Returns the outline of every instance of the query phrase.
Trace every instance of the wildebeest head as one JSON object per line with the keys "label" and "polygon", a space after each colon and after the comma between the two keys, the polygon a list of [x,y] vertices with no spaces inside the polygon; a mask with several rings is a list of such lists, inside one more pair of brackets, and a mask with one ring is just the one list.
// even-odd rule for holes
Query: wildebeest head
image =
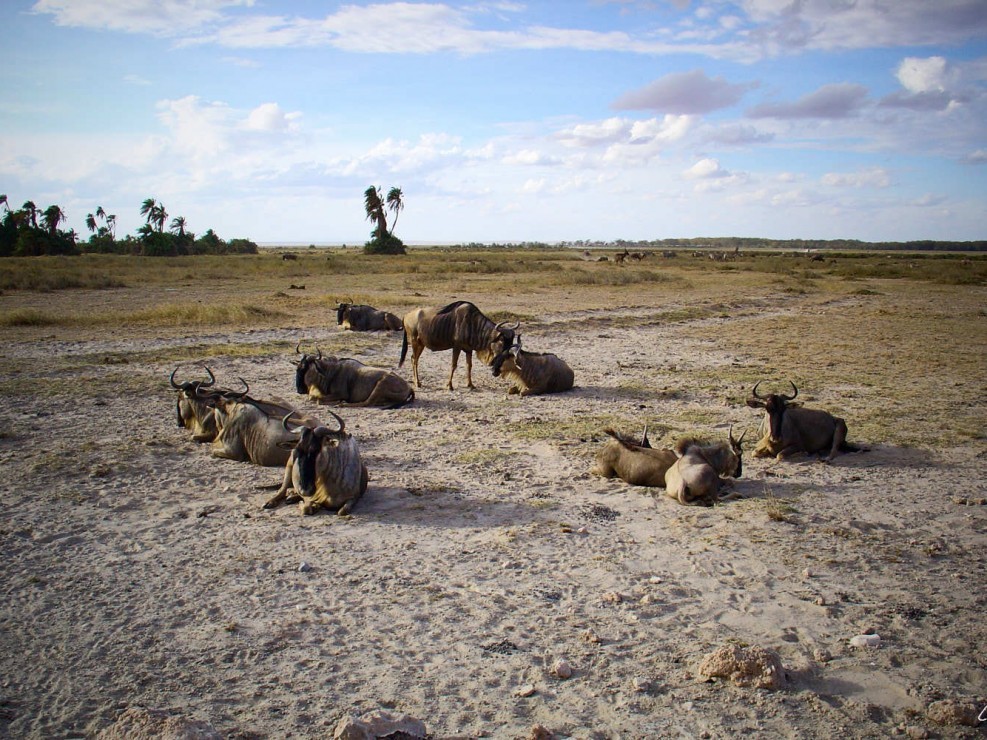
{"label": "wildebeest head", "polygon": [[296,426],[289,422],[294,413],[293,411],[282,418],[282,427],[289,432],[300,436],[294,447],[294,462],[297,472],[296,486],[300,495],[311,496],[315,491],[317,475],[316,463],[319,455],[324,447],[336,447],[350,436],[345,430],[345,421],[332,411],[328,411],[337,421],[338,429],[334,430],[324,426],[312,427],[304,425]]}
{"label": "wildebeest head", "polygon": [[191,399],[195,398],[200,388],[209,388],[215,384],[215,377],[208,366],[203,366],[209,376],[209,380],[199,380],[176,382],[175,377],[178,367],[172,372],[169,380],[171,387],[178,392],[176,404],[177,427],[187,427],[186,421],[191,419],[194,414],[191,404]]}
{"label": "wildebeest head", "polygon": [[342,302],[338,304],[337,311],[337,325],[342,325],[345,318],[347,318],[349,311],[352,306],[352,303],[346,303]]}
{"label": "wildebeest head", "polygon": [[505,342],[506,335],[501,328],[502,324],[497,324],[498,328],[501,332],[499,342],[501,342],[499,351],[495,355],[492,364],[492,372],[494,377],[500,377],[503,364],[509,357],[513,358],[516,366],[520,367],[519,358],[521,350],[521,334],[517,331],[518,323],[510,331],[512,336],[509,342]]}
{"label": "wildebeest head", "polygon": [[208,389],[198,388],[195,395],[196,400],[210,407],[214,410],[217,423],[221,429],[224,426],[235,404],[248,399],[249,384],[240,376],[238,379],[243,386],[243,391],[235,391],[227,389]]}
{"label": "wildebeest head", "polygon": [[735,478],[740,478],[742,474],[742,443],[747,431],[746,429],[739,439],[735,439],[732,434],[732,426],[728,432],[728,439],[731,450],[731,454],[735,460],[732,464],[733,472],[727,472],[726,474]]}
{"label": "wildebeest head", "polygon": [[752,388],[752,394],[747,401],[747,405],[752,408],[763,408],[766,413],[769,429],[768,429],[770,441],[778,444],[782,438],[782,427],[785,411],[789,403],[797,397],[799,391],[793,382],[789,381],[793,389],[793,395],[773,394],[766,396],[759,395],[757,391],[760,381]]}
{"label": "wildebeest head", "polygon": [[317,348],[318,355],[304,354],[300,352],[300,341],[296,346],[296,354],[302,354],[301,359],[295,365],[296,369],[295,380],[296,389],[297,393],[304,395],[308,394],[314,379],[313,375],[317,370],[318,363],[323,359],[321,349]]}

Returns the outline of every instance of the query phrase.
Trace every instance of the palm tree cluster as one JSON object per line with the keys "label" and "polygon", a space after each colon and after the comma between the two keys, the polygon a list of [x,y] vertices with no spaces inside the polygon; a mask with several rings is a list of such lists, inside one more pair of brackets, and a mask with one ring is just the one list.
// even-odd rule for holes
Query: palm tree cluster
{"label": "palm tree cluster", "polygon": [[247,239],[222,240],[210,229],[200,238],[190,231],[185,217],[179,216],[171,220],[168,233],[164,229],[168,216],[165,205],[151,198],[144,199],[140,211],[146,222],[138,230],[136,238],[128,235],[122,240],[116,239],[116,215],[110,214],[101,206],[86,216],[86,226],[91,233],[88,242],[79,242],[74,230],[63,231],[59,228],[66,219],[64,211],[56,204],[40,211],[32,201],[27,201],[19,210],[9,208],[7,195],[0,195],[0,205],[5,211],[0,222],[0,256],[32,256],[48,254],[77,254],[81,252],[94,252],[157,256],[196,254],[258,253],[258,245]]}
{"label": "palm tree cluster", "polygon": [[[380,188],[376,186],[370,186],[365,190],[364,198],[366,218],[376,225],[371,232],[371,240],[364,245],[364,252],[375,254],[406,254],[403,242],[393,235],[393,230],[396,225],[399,213],[404,207],[402,190],[397,187],[392,187],[384,200]],[[394,213],[394,223],[390,231],[387,227],[386,209]]]}

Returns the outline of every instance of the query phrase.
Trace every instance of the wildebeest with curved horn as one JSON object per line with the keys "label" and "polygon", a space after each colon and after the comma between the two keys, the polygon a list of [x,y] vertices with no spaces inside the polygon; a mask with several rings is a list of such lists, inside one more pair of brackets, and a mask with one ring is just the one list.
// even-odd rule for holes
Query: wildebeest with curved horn
{"label": "wildebeest with curved horn", "polygon": [[472,302],[457,301],[441,308],[421,308],[410,311],[404,318],[404,332],[399,367],[403,365],[409,344],[412,348],[413,360],[413,374],[416,387],[421,387],[418,365],[423,350],[441,351],[453,349],[452,364],[446,388],[453,390],[452,380],[457,367],[460,352],[465,352],[467,369],[467,387],[473,390],[472,373],[472,353],[476,352],[478,358],[489,366],[499,352],[510,349],[518,323],[511,327],[506,326],[507,322],[495,323],[483,314]]}
{"label": "wildebeest with curved horn", "polygon": [[348,303],[339,303],[337,309],[337,322],[344,330],[361,331],[397,331],[403,328],[402,320],[392,313],[377,309],[371,306]]}
{"label": "wildebeest with curved horn", "polygon": [[855,452],[863,449],[846,442],[847,426],[844,420],[825,411],[805,408],[790,403],[798,396],[798,387],[790,380],[793,391],[792,395],[780,394],[770,394],[764,397],[758,393],[759,381],[754,387],[746,403],[750,408],[764,408],[765,415],[762,425],[763,437],[757,444],[753,452],[754,457],[775,457],[779,460],[802,452],[810,454],[828,454],[825,460],[830,461],[840,452]]}
{"label": "wildebeest with curved horn", "polygon": [[300,424],[313,427],[321,425],[317,419],[298,410],[283,402],[258,400],[244,394],[209,394],[206,402],[214,408],[218,432],[211,446],[211,453],[216,457],[240,461],[247,461],[263,466],[284,466],[290,455],[290,449],[297,438],[294,433],[285,429],[282,420],[286,415],[293,417]]}
{"label": "wildebeest with curved horn", "polygon": [[522,349],[520,332],[515,332],[514,341],[510,348],[499,352],[492,362],[493,377],[504,377],[514,383],[507,393],[524,396],[557,393],[573,389],[574,374],[571,368],[562,360],[554,354],[529,352]]}
{"label": "wildebeest with curved horn", "polygon": [[[394,373],[378,368],[368,366],[354,359],[346,358],[324,357],[319,349],[318,355],[304,354],[296,365],[295,385],[298,393],[308,395],[320,403],[337,402],[355,406],[379,406],[390,409],[398,408],[414,400],[415,393],[406,381]],[[296,353],[300,354],[300,342],[296,347]]]}
{"label": "wildebeest with curved horn", "polygon": [[738,440],[733,437],[731,427],[727,442],[710,444],[695,438],[684,438],[675,445],[674,451],[678,458],[666,473],[666,494],[683,505],[694,504],[712,505],[719,500],[720,491],[726,482],[721,476],[736,478],[742,475],[742,451],[741,444],[746,433]]}
{"label": "wildebeest with curved horn", "polygon": [[666,487],[665,477],[667,470],[676,462],[677,457],[672,449],[653,449],[648,438],[646,426],[640,442],[635,441],[611,429],[604,429],[605,433],[612,437],[597,454],[595,466],[589,472],[607,478],[617,477],[632,485],[652,487]]}
{"label": "wildebeest with curved horn", "polygon": [[[208,380],[196,380],[176,382],[175,377],[179,368],[175,368],[169,379],[170,386],[178,393],[176,400],[176,414],[178,427],[190,429],[193,441],[201,443],[213,441],[218,433],[213,406],[206,403],[209,397],[219,395],[235,395],[239,392],[215,386],[215,377],[208,365],[203,367],[208,375]],[[239,393],[244,395],[250,390],[245,380],[239,378],[245,389]]]}
{"label": "wildebeest with curved horn", "polygon": [[[334,430],[324,426],[290,425],[290,414],[282,418],[281,426],[288,434],[300,436],[291,445],[292,449],[286,464],[282,485],[274,496],[263,505],[265,509],[276,508],[281,502],[290,503],[299,501],[302,514],[313,514],[321,507],[336,511],[340,515],[348,514],[367,489],[369,477],[366,466],[361,460],[357,442],[345,429],[343,418],[330,411],[337,422],[338,428]],[[289,495],[291,488],[295,492]]]}

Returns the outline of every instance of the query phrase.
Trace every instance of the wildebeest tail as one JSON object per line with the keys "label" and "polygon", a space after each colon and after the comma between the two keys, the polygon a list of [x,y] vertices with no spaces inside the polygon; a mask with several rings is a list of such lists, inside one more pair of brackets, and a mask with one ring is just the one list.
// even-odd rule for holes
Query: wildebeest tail
{"label": "wildebeest tail", "polygon": [[863,447],[849,443],[845,441],[839,445],[839,450],[842,452],[867,452],[869,448]]}
{"label": "wildebeest tail", "polygon": [[402,347],[399,360],[398,367],[403,366],[404,360],[405,362],[408,346],[408,333],[406,328],[403,334]]}
{"label": "wildebeest tail", "polygon": [[409,389],[409,392],[406,398],[403,400],[382,408],[387,410],[391,410],[395,409],[400,408],[414,401],[415,397],[414,389]]}

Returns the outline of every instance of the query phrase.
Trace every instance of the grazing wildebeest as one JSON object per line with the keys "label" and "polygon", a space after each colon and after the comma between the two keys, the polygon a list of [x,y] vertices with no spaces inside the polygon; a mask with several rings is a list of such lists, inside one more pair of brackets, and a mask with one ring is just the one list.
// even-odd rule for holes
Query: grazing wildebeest
{"label": "grazing wildebeest", "polygon": [[862,449],[846,442],[847,426],[844,420],[822,410],[810,409],[791,404],[798,394],[798,388],[789,380],[794,392],[790,395],[778,394],[760,395],[757,391],[760,381],[754,387],[746,403],[750,408],[764,408],[765,415],[762,425],[763,437],[757,444],[753,453],[755,457],[775,457],[780,460],[798,453],[821,454],[828,453],[825,461],[831,461],[838,452],[856,452]]}
{"label": "grazing wildebeest", "polygon": [[355,305],[351,303],[340,303],[337,308],[337,322],[344,330],[363,331],[397,331],[403,328],[402,320],[394,314],[366,305]]}
{"label": "grazing wildebeest", "polygon": [[298,258],[297,254],[287,253],[282,255],[282,261],[296,261]]}
{"label": "grazing wildebeest", "polygon": [[646,426],[640,442],[636,442],[610,429],[604,429],[605,433],[612,437],[597,454],[595,466],[591,469],[591,473],[608,478],[617,477],[632,485],[654,487],[666,487],[665,478],[667,470],[677,461],[677,455],[670,449],[655,449],[650,446]]}
{"label": "grazing wildebeest", "polygon": [[211,395],[207,402],[214,407],[218,433],[211,447],[211,453],[217,457],[239,461],[247,461],[263,466],[285,466],[296,437],[284,428],[282,420],[286,415],[291,416],[300,424],[307,426],[319,426],[318,420],[297,410],[282,402],[258,400],[245,395]]}
{"label": "grazing wildebeest", "polygon": [[404,317],[404,332],[399,367],[403,365],[409,344],[412,348],[413,360],[413,374],[416,387],[421,387],[418,365],[423,350],[441,351],[453,349],[452,362],[447,388],[453,390],[452,380],[457,367],[460,352],[465,352],[467,369],[467,387],[473,390],[472,373],[472,353],[476,352],[479,359],[489,366],[497,354],[511,346],[518,324],[506,328],[506,322],[495,323],[485,316],[474,304],[464,301],[457,301],[442,308],[414,309]]}
{"label": "grazing wildebeest", "polygon": [[742,452],[741,445],[744,435],[738,440],[733,438],[731,429],[726,443],[709,444],[695,438],[684,438],[675,445],[674,451],[678,458],[666,473],[666,494],[683,505],[694,504],[712,505],[718,501],[720,492],[725,483],[720,476],[736,478],[742,474]]}
{"label": "grazing wildebeest", "polygon": [[528,352],[521,348],[521,334],[516,332],[511,347],[498,353],[491,364],[494,377],[502,376],[514,383],[508,393],[524,396],[562,392],[572,390],[574,379],[573,371],[565,362],[553,354]]}
{"label": "grazing wildebeest", "polygon": [[[206,402],[209,397],[219,395],[237,396],[238,392],[223,388],[215,387],[215,377],[208,366],[203,366],[209,376],[209,380],[199,380],[176,382],[175,378],[178,368],[173,371],[169,380],[171,387],[177,391],[176,404],[177,426],[193,431],[192,440],[201,443],[214,441],[218,431],[213,407]],[[245,395],[249,388],[244,380],[239,378],[245,389],[238,394]]]}
{"label": "grazing wildebeest", "polygon": [[[357,406],[379,406],[391,409],[400,407],[414,400],[414,391],[404,379],[394,373],[378,368],[368,366],[354,359],[347,358],[323,357],[320,349],[317,355],[304,354],[296,366],[295,384],[298,393],[309,396],[321,404],[337,402]],[[295,351],[300,354],[300,343]]]}
{"label": "grazing wildebeest", "polygon": [[[283,502],[290,503],[300,501],[301,512],[306,515],[315,513],[321,506],[336,511],[340,515],[348,514],[366,491],[369,478],[366,466],[361,460],[357,441],[345,431],[345,422],[331,410],[339,429],[333,430],[323,426],[289,425],[290,414],[282,418],[282,428],[290,435],[298,435],[285,466],[283,482],[276,494],[263,505],[267,509],[274,508]],[[294,494],[287,494],[293,488]]]}

